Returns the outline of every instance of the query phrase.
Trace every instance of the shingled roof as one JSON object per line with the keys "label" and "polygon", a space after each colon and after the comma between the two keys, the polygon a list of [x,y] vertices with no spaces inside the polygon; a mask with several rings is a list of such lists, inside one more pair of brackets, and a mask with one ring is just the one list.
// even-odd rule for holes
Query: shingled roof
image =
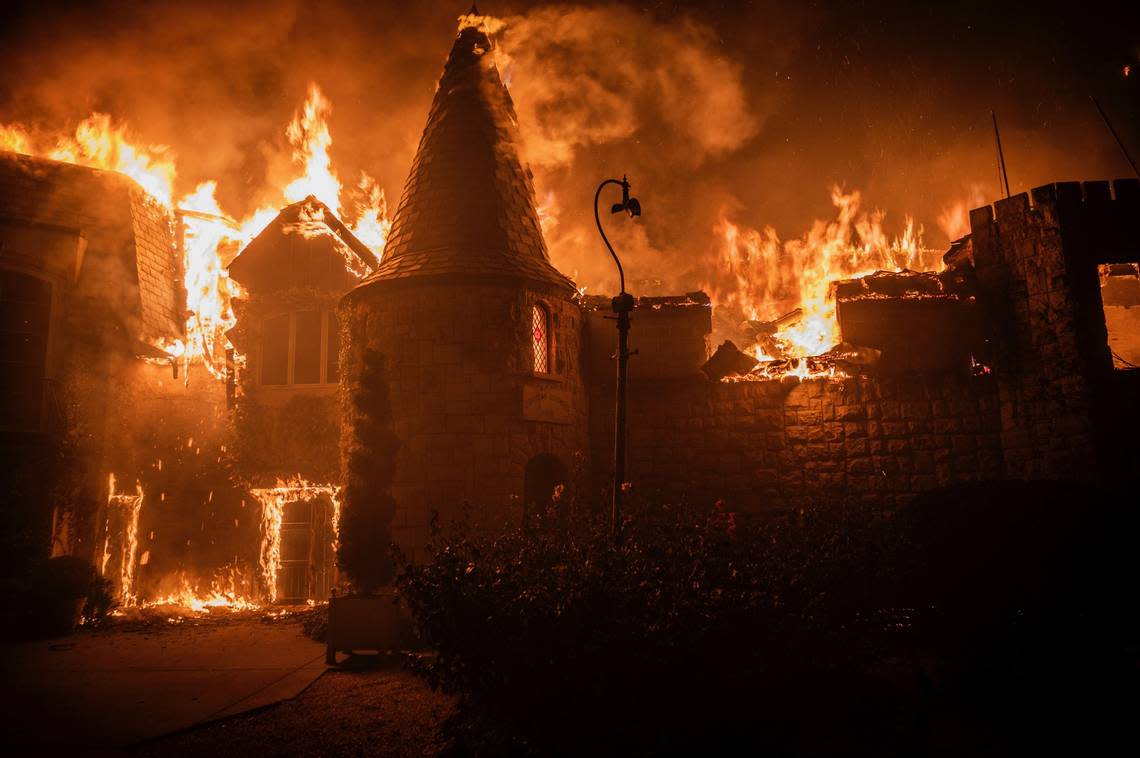
{"label": "shingled roof", "polygon": [[44,225],[72,231],[85,237],[90,244],[76,272],[75,295],[109,303],[118,314],[126,317],[137,338],[148,342],[179,337],[184,333],[183,309],[186,300],[173,241],[170,213],[133,181],[122,174],[47,159],[0,151],[0,223]]}
{"label": "shingled roof", "polygon": [[272,222],[250,242],[228,266],[229,276],[248,289],[261,292],[277,291],[301,285],[345,292],[376,267],[378,262],[374,253],[354,236],[326,205],[311,195],[303,200],[285,207]]}
{"label": "shingled roof", "polygon": [[512,101],[490,57],[491,42],[481,30],[470,27],[460,30],[447,61],[404,190],[379,268],[360,287],[379,282],[427,277],[483,277],[520,278],[561,288],[573,288],[572,282],[551,265],[535,208],[532,176],[518,156],[519,131]]}

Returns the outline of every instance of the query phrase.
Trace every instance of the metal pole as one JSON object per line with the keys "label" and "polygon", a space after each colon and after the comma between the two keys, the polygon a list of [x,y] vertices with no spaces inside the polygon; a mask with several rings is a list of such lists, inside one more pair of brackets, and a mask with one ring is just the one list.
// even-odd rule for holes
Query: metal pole
{"label": "metal pole", "polygon": [[1010,190],[1002,146],[995,112],[991,111],[998,156],[998,162],[1000,171],[999,178],[1004,181],[1004,190],[1006,199],[1010,197]]}
{"label": "metal pole", "polygon": [[635,305],[633,295],[623,292],[613,299],[612,307],[617,316],[618,343],[615,421],[614,474],[611,521],[611,531],[614,544],[618,545],[621,541],[621,518],[623,487],[625,480],[626,427],[627,407],[627,369],[630,352],[628,346],[628,338],[631,320],[630,313]]}
{"label": "metal pole", "polygon": [[623,187],[623,200],[628,198],[628,180],[607,179],[600,184],[595,194],[594,209],[596,224],[603,241],[614,260],[619,272],[620,292],[612,301],[612,308],[616,315],[618,334],[618,345],[616,379],[614,448],[614,473],[611,510],[611,538],[615,546],[621,543],[622,486],[625,480],[625,458],[627,402],[627,366],[630,353],[628,346],[628,337],[631,323],[630,314],[634,307],[634,297],[625,292],[624,270],[600,223],[598,204],[602,190],[610,183]]}
{"label": "metal pole", "polygon": [[1140,178],[1140,170],[1128,151],[1120,137],[1112,125],[1107,115],[1094,96],[1090,95],[1090,98],[1096,107],[1109,131],[1114,138],[1125,159],[1127,160],[1137,177]]}

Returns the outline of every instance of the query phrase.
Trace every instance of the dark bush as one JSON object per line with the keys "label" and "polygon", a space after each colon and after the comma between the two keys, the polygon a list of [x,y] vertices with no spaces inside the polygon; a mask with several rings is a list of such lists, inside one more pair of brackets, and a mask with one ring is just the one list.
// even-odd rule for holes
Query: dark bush
{"label": "dark bush", "polygon": [[623,546],[612,549],[605,518],[550,511],[527,530],[488,533],[464,522],[436,532],[425,563],[406,566],[397,583],[424,642],[437,650],[421,671],[432,685],[459,694],[460,707],[449,728],[458,749],[491,754],[711,752],[740,742],[781,754],[926,753],[946,723],[957,724],[944,748],[949,754],[1055,744],[1078,748],[1117,736],[1135,691],[1136,614],[1128,600],[1137,576],[1128,546],[1136,516],[1102,506],[1092,492],[1053,485],[994,483],[931,492],[889,519],[860,509],[821,508],[766,519],[682,506],[634,504]]}
{"label": "dark bush", "polygon": [[391,527],[395,512],[395,502],[390,492],[399,442],[393,431],[388,376],[384,357],[376,351],[369,350],[364,353],[361,375],[352,395],[353,412],[352,439],[348,452],[343,511],[340,523],[338,563],[358,592],[369,594],[391,582],[395,572],[390,556],[392,538]]}
{"label": "dark bush", "polygon": [[14,637],[42,637],[62,635],[72,631],[82,615],[98,618],[105,614],[113,605],[109,584],[87,560],[73,556],[61,556],[39,562],[32,567],[23,586],[18,588],[15,613],[16,628],[9,630]]}
{"label": "dark bush", "polygon": [[693,740],[703,748],[720,739],[726,746],[750,730],[757,714],[792,711],[824,691],[841,693],[879,657],[870,628],[887,633],[897,621],[878,611],[886,577],[881,530],[875,519],[837,511],[749,521],[718,508],[706,511],[677,505],[636,511],[620,550],[611,547],[605,518],[548,514],[532,529],[492,535],[463,524],[435,536],[426,564],[406,566],[397,583],[425,642],[438,650],[423,671],[433,685],[461,695],[458,729],[468,749],[502,752],[507,733],[515,750],[541,753],[598,750],[670,751]]}

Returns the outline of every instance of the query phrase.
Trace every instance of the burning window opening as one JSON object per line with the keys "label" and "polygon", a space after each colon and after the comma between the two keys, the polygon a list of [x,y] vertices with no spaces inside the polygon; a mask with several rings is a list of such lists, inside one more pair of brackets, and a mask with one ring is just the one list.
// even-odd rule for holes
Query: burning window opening
{"label": "burning window opening", "polygon": [[101,575],[112,580],[119,603],[124,607],[135,606],[138,601],[135,584],[137,564],[139,518],[144,498],[142,484],[136,483],[135,493],[120,493],[116,491],[116,479],[114,473],[109,473],[108,478],[107,512],[104,528],[104,541],[100,567]]}
{"label": "burning window opening", "polygon": [[1105,323],[1108,335],[1108,346],[1110,350],[1114,369],[1126,371],[1140,369],[1140,306],[1140,272],[1140,263],[1117,263],[1098,266]]}
{"label": "burning window opening", "polygon": [[[322,587],[316,587],[317,594],[327,596],[327,587],[334,584],[330,562],[338,549],[340,509],[340,487],[329,484],[314,484],[298,477],[285,481],[278,479],[276,487],[250,489],[251,493],[261,505],[261,540],[259,559],[264,593],[271,604],[282,600],[312,600],[312,593],[306,592],[304,597],[295,591],[298,583],[294,581],[282,582],[293,577],[283,576],[283,562],[304,563],[303,585],[309,590],[314,583],[312,573],[323,573]],[[283,540],[283,528],[287,525],[303,524],[310,527],[309,540],[302,546],[307,556],[303,559],[290,554],[290,548],[295,546]],[[294,505],[308,505],[314,512],[310,512],[308,522],[286,512]],[[312,509],[313,502],[327,503],[327,508]],[[328,527],[325,535],[317,535],[321,526]],[[312,565],[318,558],[322,558],[320,567]],[[293,592],[281,592],[290,587],[294,588]],[[285,536],[291,530],[285,528]]]}

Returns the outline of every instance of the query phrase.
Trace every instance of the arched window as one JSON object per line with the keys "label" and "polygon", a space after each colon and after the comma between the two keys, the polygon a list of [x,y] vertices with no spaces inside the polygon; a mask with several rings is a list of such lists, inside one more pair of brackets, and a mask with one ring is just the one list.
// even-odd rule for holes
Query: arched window
{"label": "arched window", "polygon": [[545,303],[537,302],[533,305],[532,314],[532,329],[533,369],[534,373],[551,373],[552,359],[550,327],[551,323],[550,312]]}

